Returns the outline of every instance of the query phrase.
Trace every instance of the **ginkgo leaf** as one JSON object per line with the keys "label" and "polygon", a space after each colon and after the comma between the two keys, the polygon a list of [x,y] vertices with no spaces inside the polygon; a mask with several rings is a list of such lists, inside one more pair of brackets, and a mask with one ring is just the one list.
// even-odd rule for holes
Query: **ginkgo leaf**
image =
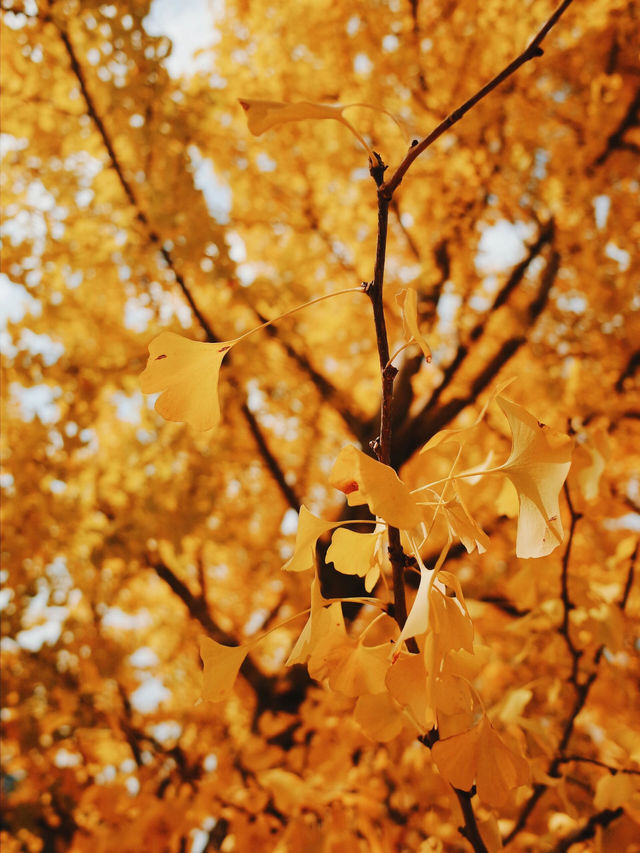
{"label": "ginkgo leaf", "polygon": [[377,694],[386,691],[385,677],[390,664],[389,656],[390,648],[388,643],[375,646],[366,646],[359,641],[350,648],[343,643],[341,650],[341,654],[329,676],[329,685],[335,691],[349,697],[356,697],[368,694]]}
{"label": "ginkgo leaf", "polygon": [[455,500],[446,502],[441,505],[445,513],[446,520],[452,535],[460,540],[468,553],[472,553],[477,547],[479,553],[485,553],[489,544],[489,538],[470,514],[464,502],[455,482],[454,486],[457,496]]}
{"label": "ginkgo leaf", "polygon": [[200,643],[200,654],[204,664],[204,673],[202,689],[202,698],[209,701],[218,702],[229,698],[240,669],[250,649],[250,645],[244,645],[233,647],[222,645],[207,637],[203,637]]}
{"label": "ginkgo leaf", "polygon": [[521,558],[546,556],[562,542],[563,531],[559,507],[559,493],[570,469],[573,442],[571,438],[542,424],[524,408],[503,397],[499,397],[498,402],[508,420],[512,435],[512,450],[506,462],[497,469],[509,478],[517,490],[519,501],[519,510],[516,547],[516,555]]}
{"label": "ginkgo leaf", "polygon": [[318,538],[326,532],[336,527],[337,523],[328,522],[314,515],[303,505],[300,510],[294,552],[287,562],[281,567],[283,571],[301,572],[314,568],[316,561],[316,545]]}
{"label": "ginkgo leaf", "polygon": [[326,556],[327,561],[333,563],[336,570],[343,574],[360,576],[365,578],[365,590],[370,593],[379,577],[381,565],[380,543],[382,537],[382,533],[360,533],[343,528],[338,528],[333,534],[331,543]]}
{"label": "ginkgo leaf", "polygon": [[[317,649],[319,643],[324,639],[324,646],[321,652],[326,656],[333,642],[327,642],[327,638],[337,637],[337,642],[343,642],[346,635],[341,605],[337,602],[329,603],[322,597],[319,580],[315,576],[311,585],[311,613],[286,662],[287,666],[306,662]],[[316,658],[316,663],[319,669],[321,659],[321,654]]]}
{"label": "ginkgo leaf", "polygon": [[456,788],[469,791],[475,782],[478,795],[487,805],[498,808],[506,804],[510,791],[519,786],[527,784],[530,778],[529,765],[525,758],[509,749],[491,725],[485,716],[481,722],[468,731],[453,735],[437,742],[432,749],[433,759],[441,774]]}
{"label": "ginkgo leaf", "polygon": [[419,329],[417,315],[417,293],[415,289],[411,288],[403,288],[396,295],[396,301],[400,308],[403,321],[403,327],[405,336],[408,342],[414,342],[420,347],[427,362],[431,362],[432,355],[429,345]]}
{"label": "ginkgo leaf", "polygon": [[458,676],[444,672],[435,678],[433,694],[434,703],[439,712],[450,715],[473,710],[473,698],[471,688],[466,680]]}
{"label": "ginkgo leaf", "polygon": [[354,711],[354,719],[369,738],[381,742],[388,742],[396,738],[400,733],[403,727],[403,719],[401,709],[389,694],[385,693],[359,696]]}
{"label": "ginkgo leaf", "polygon": [[523,756],[509,749],[485,717],[481,724],[481,735],[478,746],[478,756],[476,784],[479,797],[487,804],[496,808],[504,806],[514,788],[528,784],[530,777],[529,764]]}
{"label": "ginkgo leaf", "polygon": [[438,585],[434,584],[430,592],[431,627],[434,635],[433,662],[434,669],[439,669],[442,661],[450,650],[464,649],[469,652],[473,652],[473,641],[474,631],[473,624],[463,603],[456,597],[451,597],[443,593]]}
{"label": "ginkgo leaf", "polygon": [[373,514],[382,518],[391,526],[408,529],[418,526],[423,520],[423,513],[407,486],[399,478],[393,469],[368,456],[351,444],[342,448],[330,473],[329,482],[336,488],[344,493],[350,506],[367,504]]}
{"label": "ginkgo leaf", "polygon": [[206,343],[193,341],[171,332],[164,331],[150,343],[147,366],[140,376],[140,387],[145,394],[161,393],[155,404],[155,409],[167,420],[188,423],[198,430],[209,430],[216,426],[221,419],[218,395],[218,383],[220,367],[226,354],[237,340],[215,343]]}
{"label": "ginkgo leaf", "polygon": [[402,126],[398,120],[393,114],[382,108],[374,105],[356,103],[344,105],[328,105],[305,101],[293,103],[281,102],[257,99],[239,99],[239,102],[246,114],[249,131],[254,135],[258,136],[275,126],[292,121],[332,119],[341,123],[355,136],[373,158],[373,153],[363,137],[344,116],[343,112],[350,107],[364,107],[376,110],[389,116],[404,133]]}
{"label": "ginkgo leaf", "polygon": [[401,706],[406,707],[412,718],[423,732],[432,728],[436,722],[435,710],[432,705],[428,689],[427,672],[425,668],[425,660],[423,654],[409,654],[403,653],[393,661],[386,674],[385,682],[390,694]]}
{"label": "ginkgo leaf", "polygon": [[461,790],[468,791],[472,788],[476,776],[478,745],[480,737],[480,724],[471,729],[436,742],[432,748],[432,757],[440,773],[452,786]]}
{"label": "ginkgo leaf", "polygon": [[399,653],[402,643],[412,637],[424,634],[427,630],[429,623],[429,594],[431,583],[431,575],[425,571],[421,570],[421,578],[417,592],[400,635],[396,643],[396,647]]}

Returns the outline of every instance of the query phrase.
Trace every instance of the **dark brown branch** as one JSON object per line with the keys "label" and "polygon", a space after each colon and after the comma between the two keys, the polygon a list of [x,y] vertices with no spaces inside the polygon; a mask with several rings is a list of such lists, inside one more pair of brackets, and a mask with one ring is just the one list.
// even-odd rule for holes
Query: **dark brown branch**
{"label": "dark brown branch", "polygon": [[488,853],[488,850],[480,834],[473,809],[472,804],[472,793],[453,788],[455,794],[459,802],[465,823],[458,830],[469,842],[476,853]]}
{"label": "dark brown branch", "polygon": [[[257,700],[256,717],[265,709],[275,710],[279,709],[293,712],[304,698],[307,688],[311,681],[305,669],[301,667],[290,668],[284,678],[265,675],[255,663],[250,654],[245,659],[240,669],[241,674],[254,690]],[[219,627],[212,617],[204,599],[194,595],[186,584],[163,562],[153,561],[151,565],[156,573],[170,588],[183,603],[191,617],[197,621],[210,637],[224,645],[234,646],[238,644],[237,639]]]}
{"label": "dark brown branch", "polygon": [[[160,238],[151,225],[146,214],[141,208],[132,186],[127,179],[119,159],[101,116],[88,89],[85,77],[68,35],[59,25],[55,24],[65,47],[71,67],[80,87],[88,113],[96,127],[109,156],[110,161],[128,201],[136,211],[136,217],[145,230],[148,239],[160,252],[167,265],[171,270],[182,292],[199,324],[204,331],[208,341],[213,342],[221,340],[197,305],[169,250],[162,246]],[[300,501],[291,486],[287,484],[284,474],[278,462],[269,449],[266,439],[252,412],[244,403],[241,411],[254,438],[261,456],[289,506],[299,511]],[[227,357],[227,362],[231,363],[231,358]]]}
{"label": "dark brown branch", "polygon": [[410,148],[404,159],[388,182],[383,186],[389,193],[393,193],[414,161],[445,132],[456,123],[481,100],[528,61],[543,55],[543,51],[540,45],[550,30],[572,2],[572,0],[564,0],[561,4],[542,27],[525,50],[487,84],[447,117],[426,137],[418,144]]}
{"label": "dark brown branch", "polygon": [[615,390],[620,394],[624,389],[624,385],[625,381],[633,376],[637,372],[640,367],[640,350],[635,350],[630,356],[626,365],[615,384]]}
{"label": "dark brown branch", "polygon": [[621,768],[613,767],[600,760],[588,757],[576,755],[569,755],[560,760],[561,764],[574,762],[579,763],[587,763],[607,770],[613,775],[620,773],[630,775],[640,775],[640,770],[628,768]]}
{"label": "dark brown branch", "polygon": [[603,150],[594,161],[591,168],[601,166],[615,150],[627,149],[636,153],[640,153],[640,149],[637,144],[624,139],[626,131],[633,127],[637,127],[640,123],[640,119],[638,114],[640,110],[640,88],[638,88],[625,114],[616,128],[609,136]]}
{"label": "dark brown branch", "polygon": [[[597,677],[597,669],[604,651],[604,645],[600,645],[593,656],[593,669],[582,682],[578,682],[578,672],[571,681],[576,693],[572,708],[565,723],[563,733],[556,749],[556,755],[549,765],[548,773],[549,777],[559,777],[559,767],[568,760],[565,752],[570,740],[577,717],[586,703],[591,688]],[[531,796],[525,803],[513,828],[503,840],[506,846],[524,827],[535,806],[547,789],[547,784],[539,783],[534,786]],[[631,558],[630,568],[623,594],[619,603],[620,610],[624,611],[627,603],[630,587],[629,577],[633,581],[633,569],[638,553],[638,546]],[[573,519],[575,512],[570,504]]]}
{"label": "dark brown branch", "polygon": [[621,807],[614,810],[606,809],[599,812],[591,816],[585,824],[564,838],[552,849],[551,853],[565,853],[575,844],[593,837],[595,835],[597,827],[606,827],[615,820],[623,815],[624,811]]}
{"label": "dark brown branch", "polygon": [[299,512],[301,502],[292,486],[288,483],[278,461],[270,450],[263,433],[254,415],[248,407],[247,402],[242,402],[241,410],[265,464],[285,499],[291,508]]}
{"label": "dark brown branch", "polygon": [[[428,404],[399,430],[395,433],[392,459],[395,466],[400,467],[433,435],[446,426],[464,409],[475,402],[480,394],[487,388],[499,372],[528,340],[524,334],[505,341],[491,359],[473,379],[468,393],[463,397],[456,397],[432,412],[428,409]],[[543,274],[537,297],[528,307],[528,323],[532,327],[548,301],[548,297],[560,265],[559,252],[553,251]]]}
{"label": "dark brown branch", "polygon": [[[376,254],[373,280],[365,285],[365,290],[371,301],[373,312],[382,383],[380,426],[379,436],[372,443],[372,447],[380,462],[386,465],[391,465],[391,411],[393,396],[393,383],[398,370],[391,364],[383,300],[383,291],[389,208],[392,196],[380,189],[386,167],[377,154],[377,163],[371,163],[371,174],[378,188],[378,220]],[[392,570],[394,597],[394,617],[401,630],[406,622],[407,614],[404,579],[405,557],[400,540],[400,533],[398,529],[390,526],[388,530],[388,551]],[[411,651],[418,651],[416,642],[412,637],[407,645]]]}
{"label": "dark brown branch", "polygon": [[563,606],[563,617],[559,632],[563,636],[572,660],[572,665],[570,681],[578,689],[578,668],[583,652],[576,647],[571,636],[570,625],[570,613],[575,607],[569,595],[568,580],[568,573],[572,547],[577,522],[582,517],[580,513],[576,512],[573,506],[567,482],[564,482],[564,491],[571,517],[569,535],[562,559],[561,584],[561,598]]}

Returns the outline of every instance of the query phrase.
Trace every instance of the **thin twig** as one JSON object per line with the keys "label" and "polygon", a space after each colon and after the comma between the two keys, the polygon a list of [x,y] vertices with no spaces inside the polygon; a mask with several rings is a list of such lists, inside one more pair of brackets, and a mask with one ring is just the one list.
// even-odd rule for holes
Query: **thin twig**
{"label": "thin twig", "polygon": [[564,0],[561,4],[545,23],[525,50],[488,83],[448,116],[426,137],[416,145],[411,147],[404,159],[383,188],[391,195],[400,184],[404,176],[414,161],[445,132],[461,119],[465,114],[481,100],[528,61],[543,55],[543,51],[540,46],[546,35],[569,6],[574,0]]}

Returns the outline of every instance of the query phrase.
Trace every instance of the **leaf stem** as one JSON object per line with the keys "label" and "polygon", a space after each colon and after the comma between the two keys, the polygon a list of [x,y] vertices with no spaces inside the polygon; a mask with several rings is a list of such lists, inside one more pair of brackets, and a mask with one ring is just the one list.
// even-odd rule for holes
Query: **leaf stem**
{"label": "leaf stem", "polygon": [[330,298],[341,295],[351,293],[363,293],[362,287],[356,288],[349,288],[322,295],[286,311],[276,317],[266,321],[260,325],[253,328],[242,334],[241,336],[234,340],[234,344],[240,342],[256,332],[281,320],[296,313],[304,308],[309,307]]}

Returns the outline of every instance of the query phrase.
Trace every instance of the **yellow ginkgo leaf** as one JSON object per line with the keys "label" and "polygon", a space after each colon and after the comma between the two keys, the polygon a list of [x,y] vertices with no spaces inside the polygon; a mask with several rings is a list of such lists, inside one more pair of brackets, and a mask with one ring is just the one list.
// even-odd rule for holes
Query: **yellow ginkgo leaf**
{"label": "yellow ginkgo leaf", "polygon": [[517,787],[528,784],[530,777],[530,769],[527,760],[521,755],[509,749],[485,717],[480,725],[481,735],[478,745],[478,751],[476,784],[479,797],[487,804],[496,808],[500,808],[505,805],[512,790]]}
{"label": "yellow ginkgo leaf", "polygon": [[189,340],[175,333],[164,331],[150,343],[147,366],[140,376],[140,387],[145,394],[161,393],[155,404],[155,410],[167,420],[188,423],[198,430],[209,430],[220,422],[220,407],[218,397],[218,383],[220,367],[226,354],[237,340],[214,343],[206,343]]}
{"label": "yellow ginkgo leaf", "polygon": [[318,580],[315,576],[311,585],[311,613],[286,662],[287,666],[306,663],[310,656],[316,653],[315,665],[318,673],[318,677],[325,677],[319,674],[322,666],[326,662],[326,658],[334,644],[334,637],[338,643],[344,643],[346,635],[341,605],[339,602],[329,603],[323,598]]}
{"label": "yellow ginkgo leaf", "polygon": [[573,442],[571,438],[542,424],[524,408],[503,397],[498,397],[498,403],[507,417],[512,434],[512,448],[509,458],[497,470],[505,474],[515,486],[519,500],[519,510],[516,547],[516,555],[521,558],[546,556],[562,542],[563,531],[559,507],[559,493],[570,469]]}
{"label": "yellow ginkgo leaf", "polygon": [[485,552],[489,544],[489,538],[471,515],[454,480],[454,488],[457,495],[456,499],[442,504],[448,526],[452,536],[459,539],[469,554],[477,548],[480,554]]}
{"label": "yellow ginkgo leaf", "polygon": [[476,776],[478,745],[481,733],[479,724],[471,729],[436,742],[432,749],[432,757],[440,773],[452,786],[461,790],[468,791],[472,788]]}
{"label": "yellow ginkgo leaf", "polygon": [[418,326],[417,313],[417,293],[415,289],[411,288],[406,288],[400,290],[396,295],[396,301],[401,310],[404,332],[407,341],[416,343],[422,351],[426,361],[430,363],[432,357],[430,348],[426,340],[420,331]]}
{"label": "yellow ginkgo leaf", "polygon": [[329,684],[332,690],[349,697],[356,697],[368,694],[379,694],[386,690],[385,677],[390,664],[389,656],[390,648],[388,643],[375,646],[365,646],[360,640],[351,647],[343,643],[340,649],[341,653],[329,675]]}
{"label": "yellow ginkgo leaf", "polygon": [[434,702],[439,714],[443,713],[449,716],[464,712],[470,712],[473,708],[473,697],[471,688],[466,679],[444,672],[435,679],[433,692]]}
{"label": "yellow ginkgo leaf", "polygon": [[349,575],[356,575],[365,578],[365,588],[368,593],[372,590],[380,575],[382,553],[380,548],[382,537],[382,533],[360,533],[339,527],[334,533],[326,557],[327,561],[333,563],[336,570],[341,573]]}
{"label": "yellow ginkgo leaf", "polygon": [[329,530],[336,527],[337,523],[328,522],[314,515],[303,505],[300,510],[294,552],[287,562],[283,565],[282,570],[287,571],[299,572],[314,568],[316,560],[316,544],[319,537]]}
{"label": "yellow ginkgo leaf", "polygon": [[244,645],[233,647],[222,645],[207,637],[203,637],[200,644],[200,654],[204,664],[204,674],[202,690],[202,698],[209,701],[217,702],[229,699],[240,668],[250,650],[250,645]]}
{"label": "yellow ginkgo leaf", "polygon": [[419,586],[398,640],[396,642],[396,657],[402,648],[402,643],[411,638],[425,633],[429,625],[429,594],[432,583],[432,575],[421,568],[421,576]]}
{"label": "yellow ginkgo leaf", "polygon": [[363,137],[343,115],[344,110],[350,107],[365,107],[379,111],[387,115],[403,130],[397,118],[391,113],[377,106],[366,104],[328,105],[304,101],[293,103],[280,102],[257,99],[238,99],[247,116],[248,128],[253,135],[258,136],[277,125],[289,122],[305,120],[333,119],[344,125],[359,141],[372,158],[373,153]]}
{"label": "yellow ginkgo leaf", "polygon": [[433,759],[441,774],[456,788],[463,790],[470,790],[475,780],[477,792],[481,800],[490,806],[499,807],[503,806],[514,788],[528,783],[530,777],[529,766],[525,758],[508,748],[485,716],[481,722],[469,730],[438,741],[432,749]]}
{"label": "yellow ginkgo leaf", "polygon": [[400,733],[403,727],[403,718],[401,709],[387,692],[378,694],[359,696],[354,711],[354,718],[367,736],[374,740],[382,742],[388,742],[396,738]]}
{"label": "yellow ginkgo leaf", "polygon": [[368,456],[352,445],[347,445],[340,452],[330,473],[329,482],[336,488],[344,493],[350,506],[367,504],[373,514],[382,518],[390,525],[398,528],[409,529],[416,527],[424,520],[422,510],[407,487],[398,477],[393,469]]}
{"label": "yellow ginkgo leaf", "polygon": [[428,674],[425,668],[425,660],[423,654],[413,654],[403,653],[393,661],[386,674],[385,683],[390,694],[401,706],[405,707],[422,732],[428,731],[435,725],[436,719],[428,688]]}
{"label": "yellow ginkgo leaf", "polygon": [[474,628],[463,600],[443,593],[437,584],[434,584],[429,594],[430,602],[431,623],[434,639],[432,652],[433,656],[432,666],[435,671],[439,670],[442,662],[450,650],[463,649],[471,653],[473,649]]}

